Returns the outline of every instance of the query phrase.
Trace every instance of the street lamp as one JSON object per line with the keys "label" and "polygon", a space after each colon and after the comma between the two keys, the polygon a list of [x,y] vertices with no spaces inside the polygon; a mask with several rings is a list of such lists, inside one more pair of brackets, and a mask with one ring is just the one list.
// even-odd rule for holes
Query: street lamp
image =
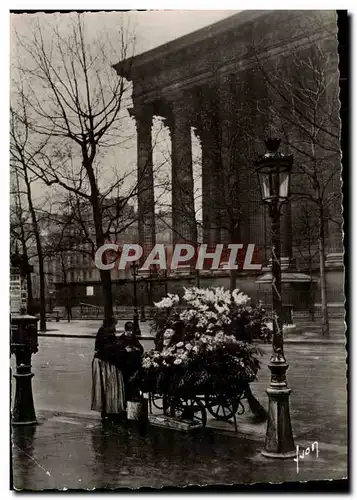
{"label": "street lamp", "polygon": [[137,281],[139,266],[137,263],[133,262],[131,265],[132,272],[133,276],[133,283],[134,301],[134,305],[133,326],[133,331],[134,335],[138,336],[142,335],[141,334],[139,323],[138,307],[137,300]]}
{"label": "street lamp", "polygon": [[291,170],[293,163],[293,155],[285,155],[279,151],[280,139],[269,138],[265,142],[268,151],[253,163],[257,167],[258,179],[260,184],[262,200],[268,205],[271,222],[272,283],[273,327],[272,355],[268,366],[271,372],[270,384],[267,390],[269,401],[268,422],[264,448],[261,453],[266,457],[281,458],[293,458],[296,454],[292,431],[289,407],[289,397],[292,390],[287,387],[286,374],[288,367],[284,354],[282,312],[280,250],[281,246],[280,235],[280,218],[282,205],[288,202]]}

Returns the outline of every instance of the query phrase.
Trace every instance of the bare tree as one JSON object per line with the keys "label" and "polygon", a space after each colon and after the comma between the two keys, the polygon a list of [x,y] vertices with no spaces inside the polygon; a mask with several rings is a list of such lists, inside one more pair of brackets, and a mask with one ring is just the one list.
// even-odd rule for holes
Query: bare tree
{"label": "bare tree", "polygon": [[[27,127],[22,125],[26,119],[26,108],[22,99],[17,114],[11,108],[10,133],[10,159],[12,168],[15,171],[16,185],[20,196],[20,177],[23,184],[34,237],[36,245],[37,255],[39,266],[40,292],[40,330],[46,331],[46,314],[45,291],[45,279],[44,264],[40,225],[39,226],[38,214],[33,199],[32,187],[36,177],[33,173],[32,167],[37,158],[41,153],[44,143],[37,144],[36,147],[29,147],[30,137],[29,131]],[[23,252],[26,247],[24,240],[24,235],[21,235],[22,245]],[[27,257],[27,250],[25,254]]]}
{"label": "bare tree", "polygon": [[319,246],[319,259],[321,302],[323,322],[323,335],[329,336],[325,260],[326,262],[326,227],[329,220],[335,220],[338,233],[342,226],[341,203],[341,186],[340,182],[341,170],[339,139],[340,133],[338,86],[338,79],[337,75],[338,65],[336,40],[327,36],[316,42],[307,44],[293,53],[282,57],[277,61],[264,62],[256,55],[256,62],[261,74],[269,89],[268,107],[262,110],[262,114],[268,114],[273,131],[283,137],[285,144],[295,154],[294,168],[296,173],[293,177],[292,190],[292,197],[303,203],[307,202],[315,207],[318,221],[316,238]]}
{"label": "bare tree", "polygon": [[[30,221],[30,215],[24,206],[23,194],[20,187],[20,181],[18,172],[15,168],[14,172],[11,193],[13,202],[10,206],[10,244],[11,248],[18,250],[18,242],[20,245],[24,261],[24,262],[29,263],[29,254],[28,247],[33,237],[32,224],[28,222]],[[27,311],[31,314],[33,303],[33,297],[31,273],[27,271],[26,275],[27,293]]]}
{"label": "bare tree", "polygon": [[316,264],[316,259],[319,264],[319,247],[318,249],[316,234],[318,233],[319,223],[319,219],[315,204],[310,203],[305,200],[304,201],[296,212],[294,219],[294,231],[293,242],[296,249],[296,257],[300,262],[300,266],[307,270],[311,280],[308,292],[308,306],[312,320],[314,321],[315,317],[315,307],[314,303],[315,299],[315,294],[313,282],[313,270]]}
{"label": "bare tree", "polygon": [[[118,59],[126,59],[132,46],[130,32],[124,26],[120,27],[117,40],[111,43],[98,37],[95,41],[88,42],[83,15],[78,15],[65,21],[69,30],[64,34],[60,25],[49,27],[37,23],[33,29],[31,38],[17,37],[19,48],[27,57],[26,65],[23,61],[16,69],[22,82],[22,87],[17,89],[26,107],[26,113],[18,116],[33,135],[33,144],[45,142],[45,147],[41,148],[41,157],[32,160],[31,169],[46,186],[58,185],[64,192],[70,193],[91,207],[96,249],[104,244],[108,233],[103,221],[103,201],[124,183],[123,167],[115,166],[109,171],[110,178],[109,187],[103,182],[102,162],[110,147],[124,145],[129,139],[123,131],[124,110],[127,104],[126,95],[127,86],[124,79],[116,76],[110,65]],[[104,304],[104,313],[106,317],[113,315],[110,271],[100,270]],[[115,44],[116,51],[112,51],[113,60],[109,61],[108,55]],[[136,187],[130,191],[130,196],[138,195]]]}
{"label": "bare tree", "polygon": [[74,225],[72,217],[66,213],[66,207],[62,205],[62,212],[55,214],[47,213],[47,220],[51,229],[47,239],[44,251],[47,259],[54,261],[59,264],[56,268],[56,272],[63,286],[65,307],[67,313],[68,323],[71,318],[71,299],[69,287],[68,277],[71,267],[68,262],[76,252],[85,253],[86,247],[82,244],[83,240],[78,230],[78,226]]}

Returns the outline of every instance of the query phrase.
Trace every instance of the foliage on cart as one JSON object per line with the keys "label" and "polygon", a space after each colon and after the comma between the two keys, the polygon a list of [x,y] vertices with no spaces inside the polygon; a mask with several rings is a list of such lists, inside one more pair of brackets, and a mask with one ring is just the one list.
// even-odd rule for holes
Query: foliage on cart
{"label": "foliage on cart", "polygon": [[264,313],[260,306],[255,307],[251,306],[249,297],[238,290],[231,292],[222,288],[191,288],[185,290],[181,299],[176,295],[170,294],[160,302],[155,304],[158,310],[153,326],[156,335],[155,348],[144,354],[141,369],[134,376],[133,382],[144,392],[150,392],[175,396],[192,396],[200,394],[219,394],[224,397],[232,397],[243,392],[249,383],[256,378],[260,365],[258,357],[262,352],[258,345],[249,343],[253,336],[259,336],[256,331],[263,332],[267,327],[263,321]]}

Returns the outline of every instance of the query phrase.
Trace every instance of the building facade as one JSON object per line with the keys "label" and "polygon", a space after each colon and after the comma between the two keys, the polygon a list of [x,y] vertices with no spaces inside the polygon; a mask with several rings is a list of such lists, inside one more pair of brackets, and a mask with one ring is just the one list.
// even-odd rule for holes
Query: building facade
{"label": "building facade", "polygon": [[[270,227],[266,209],[262,204],[253,165],[254,158],[264,151],[263,140],[269,135],[287,130],[286,146],[290,153],[292,145],[297,169],[292,178],[292,188],[296,194],[282,212],[282,259],[286,272],[293,271],[302,284],[311,278],[319,287],[319,230],[316,218],[320,209],[324,211],[324,257],[327,271],[328,302],[343,303],[343,255],[339,133],[337,25],[335,11],[244,11],[219,22],[144,53],[118,63],[114,67],[118,74],[132,82],[133,107],[129,113],[136,121],[137,141],[139,240],[148,253],[155,243],[155,204],[151,129],[154,115],[163,117],[170,132],[171,143],[172,213],[172,243],[182,241],[194,243],[198,242],[194,206],[191,133],[192,127],[200,140],[202,152],[202,186],[203,242],[210,244],[235,242],[256,244],[265,273],[269,265]],[[307,167],[305,160],[311,148],[306,139],[311,123],[310,110],[300,93],[311,86],[317,73],[324,90],[311,101],[319,107],[316,123],[318,141],[314,143],[314,156]],[[259,276],[240,273],[237,283],[246,291],[254,294]],[[307,194],[311,197],[311,207],[303,218]],[[296,101],[288,103],[290,93]],[[316,189],[314,175],[320,184]],[[306,79],[299,83],[301,75]]]}

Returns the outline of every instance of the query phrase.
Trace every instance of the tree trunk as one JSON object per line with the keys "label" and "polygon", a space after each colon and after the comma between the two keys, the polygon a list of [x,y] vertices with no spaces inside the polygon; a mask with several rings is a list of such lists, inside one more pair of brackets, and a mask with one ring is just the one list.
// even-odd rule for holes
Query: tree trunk
{"label": "tree trunk", "polygon": [[[26,272],[27,297],[27,311],[30,315],[31,314],[33,302],[33,296],[32,285],[31,274]],[[22,252],[24,256],[24,260],[27,264],[29,262],[28,257],[27,251],[24,234],[23,231],[23,226],[21,229],[22,237],[21,235],[22,242],[21,240],[22,246]]]}
{"label": "tree trunk", "polygon": [[235,290],[236,286],[237,270],[231,269],[230,272],[230,291],[233,292],[231,291]]}
{"label": "tree trunk", "polygon": [[[26,263],[30,263],[29,262],[26,243],[26,239],[23,221],[22,214],[22,206],[20,193],[20,189],[19,176],[17,170],[15,170],[17,190],[18,196],[18,204],[19,212],[21,239],[22,251]],[[29,273],[26,274],[27,286],[27,312],[31,314],[32,310],[33,302],[33,296],[31,274]]]}
{"label": "tree trunk", "polygon": [[[109,318],[113,316],[113,300],[112,293],[111,270],[100,270],[101,283],[103,300],[104,312],[104,318]],[[101,209],[99,205],[93,203],[93,213],[95,225],[96,234],[96,238],[97,248],[99,248],[105,244],[105,240],[103,232],[102,224]],[[107,261],[106,260],[105,253],[103,256],[103,262]]]}
{"label": "tree trunk", "polygon": [[[104,318],[109,318],[113,316],[113,300],[112,293],[111,270],[100,270],[101,283],[103,299],[104,313]],[[105,242],[103,233],[102,229],[102,225],[101,214],[96,213],[94,216],[95,225],[96,229],[96,236],[97,248],[100,248]],[[93,207],[93,212],[100,211],[100,207]],[[106,260],[105,253],[103,256],[103,262],[107,261]]]}
{"label": "tree trunk", "polygon": [[[87,172],[91,189],[91,202],[97,249],[105,244],[105,237],[103,229],[102,207],[100,201],[100,196],[98,187],[93,168],[93,161],[95,153],[96,145],[94,142],[92,145],[92,159],[89,158],[85,149],[83,151],[84,166]],[[113,300],[112,293],[111,270],[100,270],[101,283],[103,299],[104,313],[104,318],[109,318],[113,316]],[[106,258],[104,253],[103,258],[103,262],[105,262]]]}
{"label": "tree trunk", "polygon": [[195,272],[196,276],[196,287],[199,288],[200,288],[200,271],[198,268]]}
{"label": "tree trunk", "polygon": [[320,207],[319,226],[319,250],[320,272],[320,279],[321,301],[322,323],[322,332],[324,337],[329,337],[329,323],[327,301],[327,287],[326,283],[325,262],[325,239],[324,222],[324,218],[323,207]]}
{"label": "tree trunk", "polygon": [[27,284],[27,310],[29,314],[31,314],[33,303],[33,298],[32,283],[31,274],[29,273],[28,272],[26,276]]}
{"label": "tree trunk", "polygon": [[249,385],[246,391],[246,396],[248,404],[250,408],[250,409],[255,416],[262,419],[266,419],[267,417],[267,413],[265,409],[264,408],[255,397],[252,392],[250,387]]}
{"label": "tree trunk", "polygon": [[40,293],[40,331],[46,331],[46,314],[45,291],[45,282],[44,261],[41,241],[39,229],[35,210],[33,205],[30,180],[29,180],[27,172],[27,168],[25,166],[24,170],[24,178],[26,186],[27,197],[29,209],[31,215],[32,225],[35,237],[36,246],[39,265]]}
{"label": "tree trunk", "polygon": [[61,253],[61,264],[62,272],[63,284],[65,295],[65,308],[67,315],[67,319],[69,323],[71,318],[70,307],[70,301],[68,284],[67,279],[67,271],[65,266],[65,262],[62,251]]}
{"label": "tree trunk", "polygon": [[40,331],[46,331],[46,313],[45,290],[45,279],[44,266],[42,248],[39,232],[37,227],[36,231],[34,228],[37,251],[39,262],[39,267],[40,289]]}
{"label": "tree trunk", "polygon": [[100,272],[103,297],[104,313],[104,317],[107,318],[113,316],[113,304],[112,291],[111,276],[110,271],[106,270],[107,271],[101,270]]}

